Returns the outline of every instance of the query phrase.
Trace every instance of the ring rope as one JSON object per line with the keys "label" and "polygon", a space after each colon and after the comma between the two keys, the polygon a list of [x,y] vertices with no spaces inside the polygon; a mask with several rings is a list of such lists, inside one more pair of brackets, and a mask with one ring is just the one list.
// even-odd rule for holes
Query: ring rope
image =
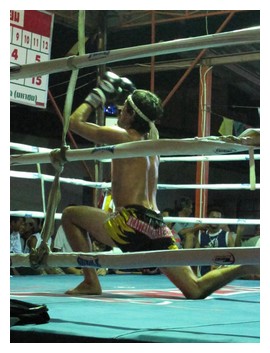
{"label": "ring rope", "polygon": [[[175,140],[170,140],[166,139],[162,140],[132,142],[110,146],[91,148],[93,149],[86,149],[89,155],[94,154],[95,159],[100,158],[117,158],[140,157],[165,153],[171,155],[179,154],[179,149],[184,154],[202,154],[202,150],[206,154],[219,154],[232,153],[237,151],[250,150],[250,146],[243,146],[247,137],[237,138],[233,136],[217,137],[211,136],[206,138],[202,138]],[[66,155],[73,151],[62,145],[61,149],[56,149],[48,153],[33,153],[26,155],[11,156],[11,165],[22,164],[22,158],[31,156],[30,164],[33,164],[33,155],[39,159],[37,163],[45,163],[51,162],[56,170],[56,174],[49,196],[48,207],[44,223],[41,232],[42,241],[39,247],[30,253],[31,267],[38,268],[47,258],[49,251],[48,241],[52,233],[55,217],[56,210],[60,199],[60,175],[63,169],[64,162],[72,160]],[[190,150],[188,143],[192,143],[192,153]],[[47,160],[39,160],[42,154]],[[82,159],[89,159],[85,155]],[[76,150],[76,155],[81,150]],[[255,149],[260,147],[253,146]],[[259,135],[258,131],[254,132]]]}
{"label": "ring rope", "polygon": [[49,194],[46,212],[46,216],[44,218],[44,222],[41,231],[41,243],[37,249],[31,249],[29,260],[30,259],[33,268],[38,268],[40,264],[47,256],[50,251],[48,241],[51,236],[54,230],[55,214],[61,198],[60,181],[60,176],[63,170],[64,160],[62,155],[64,147],[62,146],[60,150],[56,151],[53,151],[50,153],[51,163],[55,169],[55,175]]}
{"label": "ring rope", "polygon": [[[76,87],[79,70],[77,69],[73,69],[71,75],[68,86],[64,107],[63,113],[64,121],[62,135],[62,145],[65,146],[66,144],[66,137],[69,127],[69,122],[72,111],[71,112],[73,103],[75,89]],[[78,17],[78,49],[79,55],[84,55],[85,53],[85,10],[79,10]]]}
{"label": "ring rope", "polygon": [[42,200],[43,212],[47,211],[46,210],[46,206],[45,193],[45,185],[44,181],[46,180],[45,177],[46,176],[41,173],[41,167],[39,163],[38,162],[37,167],[38,172],[36,173],[35,173],[37,177],[37,179],[40,179],[41,185],[41,194]]}
{"label": "ring rope", "polygon": [[[39,247],[34,250],[32,248],[30,255],[30,260],[32,264],[32,267],[39,267],[41,262],[44,261],[44,256],[46,256],[48,252],[48,241],[53,231],[56,211],[61,199],[60,176],[64,169],[64,163],[66,162],[65,155],[65,150],[67,149],[66,136],[68,131],[74,93],[79,70],[77,69],[72,71],[68,87],[64,106],[62,140],[60,151],[53,151],[50,153],[51,161],[55,169],[55,176],[50,190],[45,220],[41,232],[41,237],[42,241]],[[84,47],[85,38],[84,33],[85,11],[79,10],[78,27],[79,55],[85,54]]]}
{"label": "ring rope", "polygon": [[[200,156],[180,157],[161,157],[160,161],[163,162],[188,162],[207,161],[211,161],[215,162],[222,161],[247,161],[250,159],[249,154],[242,154],[240,155],[218,155]],[[254,154],[254,160],[260,160],[260,154]]]}
{"label": "ring rope", "polygon": [[[237,138],[233,136],[217,137],[211,136],[206,138],[202,138],[175,140],[171,140],[165,139],[161,140],[139,141],[109,146],[87,149],[88,154],[94,154],[95,159],[100,158],[113,158],[142,157],[144,156],[166,154],[179,154],[179,149],[184,154],[202,154],[202,150],[206,154],[220,154],[231,153],[248,149],[250,153],[250,142],[248,147],[242,144],[250,141],[248,137]],[[15,165],[22,164],[22,158],[31,157],[30,164],[33,164],[33,155],[38,157],[38,163],[45,163],[51,162],[55,169],[56,173],[49,195],[48,205],[45,220],[41,232],[41,243],[38,248],[32,251],[29,258],[33,268],[37,268],[47,259],[49,251],[48,241],[52,233],[55,219],[55,214],[61,197],[60,184],[60,175],[63,170],[64,163],[71,160],[66,156],[72,152],[67,146],[61,146],[61,149],[56,149],[48,153],[33,153],[26,155],[11,156],[11,165]],[[39,160],[42,154],[48,160]],[[187,144],[192,144],[192,152]],[[259,132],[260,131],[254,131],[258,138]],[[89,159],[85,155],[82,159]],[[76,154],[78,154],[79,150],[75,150]],[[257,145],[252,147],[259,148]]]}
{"label": "ring rope", "polygon": [[255,190],[256,188],[256,178],[255,167],[254,150],[255,149],[251,148],[249,150],[250,159],[249,160],[249,172],[250,186],[251,184],[250,190]]}
{"label": "ring rope", "polygon": [[[188,189],[217,190],[251,190],[251,185],[252,184],[246,183],[241,183],[237,184],[158,184],[158,190],[173,190]],[[252,190],[258,189],[260,189],[260,185],[261,184],[257,183],[254,189],[252,187]]]}
{"label": "ring rope", "polygon": [[[30,218],[45,218],[46,216],[46,212],[35,211],[21,210],[18,210],[14,211],[10,211],[10,215],[12,216]],[[56,220],[61,220],[62,216],[62,213],[55,213],[54,218]]]}
{"label": "ring rope", "polygon": [[[99,268],[122,269],[135,268],[156,267],[179,266],[190,265],[190,266],[213,265],[252,265],[260,263],[260,248],[256,247],[250,247],[230,248],[227,247],[223,248],[212,248],[172,250],[165,250],[141,252],[125,253],[116,254],[112,252],[88,253],[50,253],[45,257],[43,262],[40,267],[79,267]],[[11,267],[31,267],[30,254],[15,254],[10,254]]]}
{"label": "ring rope", "polygon": [[244,219],[238,218],[240,219],[224,218],[206,218],[186,217],[164,217],[164,220],[166,220],[166,223],[185,223],[206,224],[232,224],[230,225],[236,224],[251,225],[255,225],[260,224],[260,220],[256,219]]}
{"label": "ring rope", "polygon": [[[255,225],[260,224],[260,220],[256,219],[244,219],[238,218],[240,219],[220,218],[207,218],[187,217],[165,217],[163,218],[166,224],[167,223],[182,223],[205,224],[232,224]],[[15,211],[10,211],[10,215],[13,216],[25,217],[38,218],[43,218],[47,215],[43,212],[33,211],[21,210],[17,210]],[[62,214],[60,213],[56,213],[54,218],[60,220],[62,216]]]}
{"label": "ring rope", "polygon": [[[60,150],[53,150],[50,154],[51,162],[55,169],[55,176],[50,190],[45,220],[41,232],[41,237],[42,241],[39,247],[34,250],[32,248],[30,255],[30,260],[33,268],[38,268],[43,260],[44,262],[44,256],[46,257],[49,250],[48,240],[53,232],[56,211],[61,199],[60,176],[64,169],[64,163],[66,162],[65,151],[67,149],[66,136],[68,131],[74,93],[79,70],[76,69],[72,71],[68,87],[66,97],[64,108],[62,137],[62,141]],[[78,27],[79,55],[85,54],[84,46],[85,40],[84,30],[85,24],[85,11],[79,10]]]}
{"label": "ring rope", "polygon": [[27,152],[50,152],[53,150],[51,149],[45,148],[43,147],[33,146],[25,144],[11,142],[10,144],[10,148],[14,150],[22,151]]}
{"label": "ring rope", "polygon": [[132,47],[103,51],[77,56],[72,56],[65,58],[55,59],[48,61],[30,64],[11,66],[10,69],[10,80],[30,77],[52,73],[63,72],[86,67],[102,65],[108,63],[139,58],[156,56],[202,49],[220,47],[226,45],[234,45],[254,43],[260,41],[260,26],[228,32],[219,33],[208,35],[181,39]]}
{"label": "ring rope", "polygon": [[[160,162],[186,162],[209,161],[247,161],[251,158],[249,158],[249,154],[241,154],[239,155],[213,155],[203,156],[173,157],[162,157],[160,158]],[[10,144],[10,148],[14,150],[22,151],[27,152],[50,152],[53,150],[51,149],[34,146],[11,142]],[[254,154],[254,160],[260,160],[260,154],[256,153],[258,154]],[[101,161],[104,162],[111,162],[111,159],[105,159]]]}
{"label": "ring rope", "polygon": [[[226,184],[221,184],[158,184],[157,186],[158,190],[166,190],[189,189],[199,189],[222,190],[239,190],[243,189],[246,190],[251,189],[251,184],[245,183]],[[100,189],[107,189],[111,188],[111,182],[96,182],[86,181],[81,179],[60,177],[60,182],[69,184],[74,185],[90,187]],[[33,179],[33,180],[42,178],[45,181],[51,182],[54,180],[54,176],[32,172],[10,171],[10,176],[17,178]],[[255,184],[255,189],[260,189],[260,184]]]}
{"label": "ring rope", "polygon": [[[196,154],[215,155],[247,151],[249,151],[250,147],[259,148],[258,146],[247,146],[243,144],[245,141],[245,137],[240,139],[235,138],[233,143],[226,142],[222,141],[225,137],[210,136],[206,138],[170,139],[150,140],[136,141],[114,145],[74,150],[68,148],[65,152],[65,159],[69,162],[81,160],[97,160],[121,158],[143,157],[153,155],[192,155]],[[41,153],[35,153],[11,155],[11,166],[16,165],[24,165],[40,163],[50,163],[51,161],[50,153],[46,152]]]}

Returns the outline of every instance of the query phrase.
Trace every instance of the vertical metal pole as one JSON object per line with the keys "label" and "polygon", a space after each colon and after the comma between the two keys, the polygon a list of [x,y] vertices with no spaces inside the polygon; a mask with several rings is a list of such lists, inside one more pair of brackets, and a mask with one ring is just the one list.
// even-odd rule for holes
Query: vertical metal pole
{"label": "vertical metal pole", "polygon": [[[154,92],[155,88],[155,58],[153,55],[151,58],[151,68],[150,85],[150,91],[153,92]],[[151,42],[152,44],[155,43],[155,11],[151,11]]]}
{"label": "vertical metal pole", "polygon": [[[200,82],[199,97],[199,105],[198,128],[198,137],[209,136],[211,132],[211,102],[212,80],[212,72],[209,67],[205,66],[200,66]],[[205,218],[207,216],[208,200],[208,190],[196,190],[195,195],[195,217],[201,217]],[[196,173],[196,184],[207,184],[209,179],[209,162],[197,162]],[[218,29],[215,33],[220,33],[230,21],[234,15],[235,11],[232,11]]]}
{"label": "vertical metal pole", "polygon": [[[199,100],[198,125],[198,137],[204,137],[210,135],[211,125],[211,110],[212,76],[212,68],[204,65],[200,66],[200,77]],[[207,217],[208,199],[208,190],[198,189],[195,193],[195,217]],[[201,161],[203,162],[197,162],[196,167],[196,184],[208,184],[209,174],[209,162]]]}

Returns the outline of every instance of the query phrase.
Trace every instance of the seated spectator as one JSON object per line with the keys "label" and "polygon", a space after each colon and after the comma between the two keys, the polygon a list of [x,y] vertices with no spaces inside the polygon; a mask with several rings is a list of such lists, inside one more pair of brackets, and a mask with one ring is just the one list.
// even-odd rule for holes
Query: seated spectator
{"label": "seated spectator", "polygon": [[[25,225],[25,231],[24,235],[25,241],[24,253],[30,253],[31,249],[35,249],[39,247],[42,241],[41,232],[43,222],[44,221],[38,218],[26,218]],[[50,246],[51,242],[51,237],[48,241],[48,245]]]}
{"label": "seated spectator", "polygon": [[24,230],[24,217],[10,216],[10,253],[22,253],[23,251],[23,240],[21,236]]}
{"label": "seated spectator", "polygon": [[[221,228],[224,226],[218,223],[214,224],[204,225],[205,229],[198,232],[196,237],[196,241],[195,248],[202,248],[233,247],[235,246],[234,237],[232,233]],[[218,207],[212,207],[208,212],[208,218],[221,218],[223,214],[221,209]],[[216,267],[213,266],[198,266],[198,276],[202,276]]]}
{"label": "seated spectator", "polygon": [[[24,230],[24,217],[10,216],[10,253],[22,253],[23,251],[23,240],[21,236],[21,235]],[[19,271],[15,268],[11,268],[10,270],[10,274],[13,275],[19,275]]]}
{"label": "seated spectator", "polygon": [[[166,221],[166,224],[171,230],[176,243],[179,249],[182,248],[183,248],[182,243],[182,241],[178,233],[173,228],[174,224],[172,223],[167,223]],[[162,216],[165,217],[172,217],[174,216],[174,212],[171,208],[167,208],[162,211]]]}
{"label": "seated spectator", "polygon": [[[184,248],[194,248],[195,246],[195,233],[200,230],[204,228],[204,226],[200,224],[189,223],[183,222],[177,222],[173,225],[172,229],[173,233],[178,235],[180,237],[182,246]],[[177,210],[177,216],[181,218],[182,217],[190,217],[193,211],[193,206],[192,201],[189,197],[184,197],[180,199],[180,206]]]}
{"label": "seated spectator", "polygon": [[[24,252],[25,253],[31,253],[32,250],[37,249],[40,245],[42,241],[41,232],[43,222],[43,218],[42,220],[38,218],[26,218],[25,223],[25,230],[23,234],[23,237],[25,241]],[[63,270],[62,272],[59,268],[56,268],[46,267],[46,269],[42,268],[38,269],[34,269],[30,268],[20,269],[20,272],[24,272],[21,274],[33,275],[40,274],[44,275],[49,274],[63,274]],[[51,243],[51,239],[52,241],[51,237],[48,241],[48,244],[50,247]]]}
{"label": "seated spectator", "polygon": [[[59,226],[52,244],[52,251],[55,252],[61,252],[68,253],[73,252],[71,247],[68,241],[65,233],[63,229],[62,225]],[[69,274],[81,275],[83,273],[82,272],[81,268],[73,267],[64,267],[62,268],[61,268],[64,273]]]}
{"label": "seated spectator", "polygon": [[[24,225],[23,230],[21,234],[22,242],[22,253],[25,253],[25,249],[28,248],[28,240],[32,234],[34,234],[39,228],[39,221],[33,218],[27,217],[26,216],[24,223]],[[46,271],[43,269],[39,269],[35,270],[31,268],[23,267],[18,267],[17,270],[18,274],[23,275],[31,275],[46,274]],[[27,251],[28,253],[31,251]]]}
{"label": "seated spectator", "polygon": [[[73,252],[73,251],[68,241],[62,225],[60,225],[55,236],[52,247],[52,251],[55,252],[61,252],[68,253]],[[82,269],[78,267],[63,267],[65,268],[61,268],[64,273],[69,274],[81,275],[82,273]],[[109,251],[111,249],[95,241],[92,242],[93,252]],[[105,275],[107,274],[107,270],[103,268],[99,268],[101,269],[97,269],[97,274],[100,275]]]}
{"label": "seated spectator", "polygon": [[260,236],[260,225],[256,225],[254,230],[254,234],[248,235],[247,232],[247,227],[244,225],[238,225],[237,228],[235,244],[235,246],[240,247],[254,247],[259,246]]}
{"label": "seated spectator", "polygon": [[[161,213],[163,217],[171,217],[175,214],[174,213],[173,209],[169,208],[165,208],[162,212],[163,213]],[[166,221],[167,226],[171,229],[172,229],[173,224],[171,223],[167,223]]]}
{"label": "seated spectator", "polygon": [[[248,234],[247,226],[243,225],[238,225],[237,228],[236,235],[235,246],[240,247],[260,247],[260,225],[256,225],[254,230],[254,234]],[[260,279],[260,275],[249,275],[241,277],[243,279],[249,279],[258,280]]]}

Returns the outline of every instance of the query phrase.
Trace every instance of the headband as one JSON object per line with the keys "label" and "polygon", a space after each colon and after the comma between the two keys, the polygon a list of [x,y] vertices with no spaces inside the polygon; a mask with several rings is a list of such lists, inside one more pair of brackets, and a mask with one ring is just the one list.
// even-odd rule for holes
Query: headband
{"label": "headband", "polygon": [[145,121],[148,122],[150,129],[149,134],[149,138],[153,140],[155,140],[159,139],[159,134],[157,129],[153,121],[152,121],[137,107],[132,98],[132,94],[127,97],[128,104],[129,103],[133,109],[137,114],[140,117]]}

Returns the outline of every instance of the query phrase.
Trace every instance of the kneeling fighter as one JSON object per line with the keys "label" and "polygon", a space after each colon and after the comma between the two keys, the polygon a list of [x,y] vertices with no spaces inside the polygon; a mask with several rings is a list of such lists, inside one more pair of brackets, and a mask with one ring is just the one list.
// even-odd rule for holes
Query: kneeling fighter
{"label": "kneeling fighter", "polygon": [[[113,159],[111,163],[112,195],[115,205],[115,211],[112,215],[98,208],[83,206],[67,207],[63,212],[62,221],[64,229],[72,248],[76,252],[91,252],[91,240],[87,236],[88,232],[98,241],[111,247],[119,247],[123,252],[161,250],[169,249],[178,250],[171,232],[164,222],[156,203],[156,195],[158,178],[159,156],[122,159]],[[128,79],[120,77],[111,72],[106,72],[98,87],[92,90],[81,105],[74,111],[70,118],[70,129],[82,137],[97,144],[106,144],[110,145],[149,139],[158,139],[158,133],[154,121],[162,118],[163,110],[160,99],[154,94],[149,91],[136,89]],[[186,297],[194,299],[204,298],[219,288],[236,278],[248,273],[258,273],[258,268],[254,266],[233,266],[213,271],[198,279],[188,265],[180,267],[164,268],[160,269]],[[86,121],[93,111],[109,102],[116,101],[126,95],[126,98],[123,109],[118,118],[117,127],[100,126]],[[71,295],[90,294],[101,294],[102,290],[95,269],[89,268],[83,268],[84,280],[75,288],[66,292]]]}

